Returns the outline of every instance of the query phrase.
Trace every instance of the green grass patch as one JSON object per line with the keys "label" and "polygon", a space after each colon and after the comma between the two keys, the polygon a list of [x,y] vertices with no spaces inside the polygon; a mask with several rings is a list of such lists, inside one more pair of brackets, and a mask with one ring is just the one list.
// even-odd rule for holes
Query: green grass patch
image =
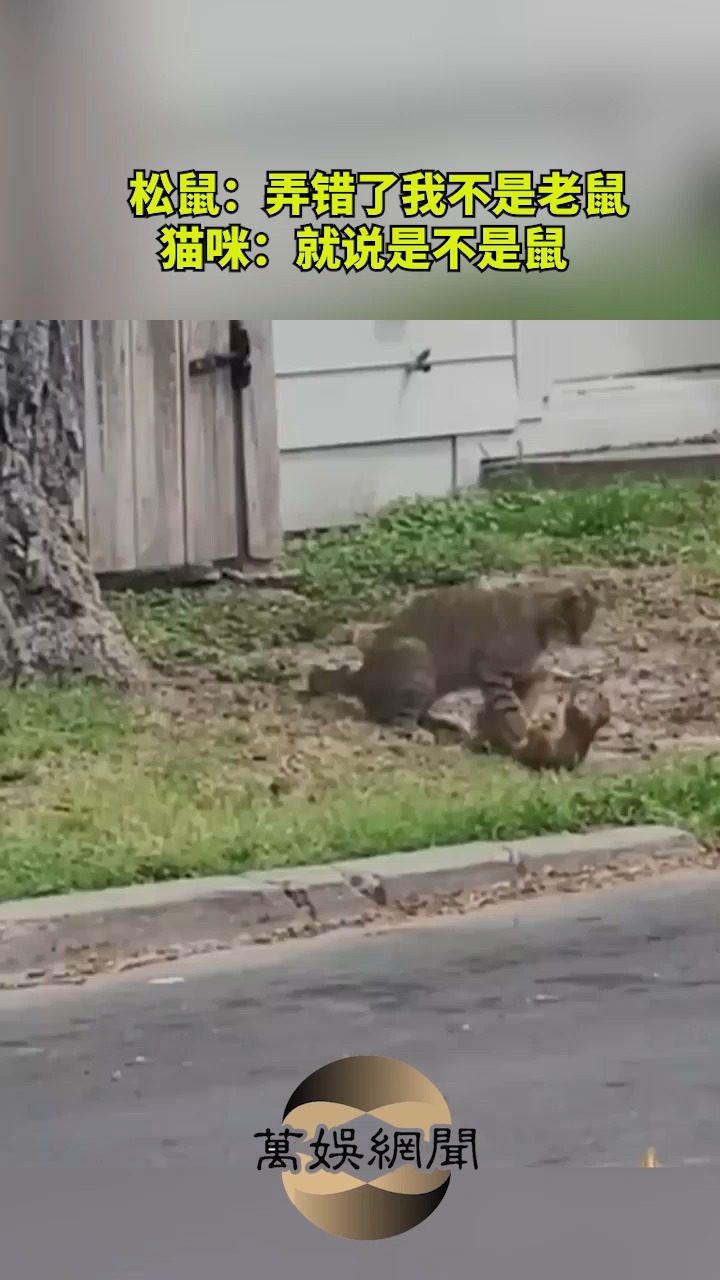
{"label": "green grass patch", "polygon": [[44,766],[57,757],[65,762],[96,757],[107,760],[119,745],[123,744],[133,725],[133,713],[129,704],[116,692],[101,688],[85,688],[71,683],[62,689],[51,685],[26,688],[20,691],[0,691],[0,784],[30,776],[35,765]]}
{"label": "green grass patch", "polygon": [[[404,754],[365,738],[321,742],[323,730],[295,709],[294,739],[282,741],[282,728],[251,708],[235,709],[228,719],[207,709],[195,719],[127,701],[104,689],[73,684],[4,692],[0,699],[0,898],[306,863],[478,839],[503,839],[637,822],[679,823],[715,839],[720,833],[720,771],[714,759],[677,759],[625,776],[583,774],[558,780],[533,776],[510,764],[419,745]],[[353,529],[293,540],[288,560],[300,573],[294,594],[241,592],[235,587],[114,594],[110,600],[140,651],[158,661],[207,668],[229,681],[276,680],[286,658],[273,668],[279,648],[324,637],[337,622],[360,618],[409,590],[506,570],[681,565],[711,585],[720,580],[720,482],[668,481],[556,492],[525,489],[447,500],[398,503]],[[300,756],[302,764],[275,784],[286,760]],[[281,735],[268,756],[258,749],[274,733]]]}
{"label": "green grass patch", "polygon": [[249,655],[261,655],[276,647],[313,639],[329,630],[338,615],[338,610],[302,596],[291,599],[240,593],[232,586],[206,591],[195,588],[151,591],[138,594],[128,591],[113,593],[110,603],[130,637],[141,652],[152,660],[200,666],[218,675],[239,678],[257,672],[257,664],[248,661]]}
{"label": "green grass patch", "polygon": [[308,594],[346,603],[377,599],[400,588],[413,588],[466,579],[482,572],[514,571],[523,568],[550,569],[569,562],[624,567],[692,560],[704,564],[716,558],[720,525],[720,483],[707,481],[693,483],[668,481],[633,485],[617,483],[600,488],[561,491],[526,488],[437,500],[427,499],[395,504],[350,533],[332,531],[296,544],[295,554]]}
{"label": "green grass patch", "polygon": [[182,589],[166,592],[116,593],[111,601],[134,642],[150,658],[196,663],[228,678],[267,674],[254,663],[271,648],[325,637],[337,623],[360,617],[404,591],[467,580],[483,573],[526,570],[555,571],[568,564],[618,568],[685,564],[702,573],[715,573],[720,565],[720,482],[684,480],[636,484],[616,483],[599,488],[555,491],[524,489],[435,500],[426,499],[394,504],[355,528],[294,539],[289,545],[289,563],[301,574],[294,597],[241,593],[231,586],[214,590]]}
{"label": "green grass patch", "polygon": [[[108,704],[101,695],[56,691],[52,716],[55,727],[45,746],[38,745],[35,719],[22,710],[25,693],[10,694],[4,701],[13,727],[5,732],[10,758],[33,761],[34,772],[21,784],[0,784],[0,899],[314,862],[479,839],[508,839],[559,831],[583,831],[600,826],[646,822],[678,823],[712,838],[720,833],[720,767],[710,757],[676,760],[625,776],[589,775],[553,780],[527,774],[514,765],[426,747],[392,771],[359,765],[349,777],[343,765],[285,795],[275,796],[265,779],[240,758],[232,726],[211,725],[203,735],[155,716],[120,717],[108,731]],[[95,698],[99,737],[88,740]]]}

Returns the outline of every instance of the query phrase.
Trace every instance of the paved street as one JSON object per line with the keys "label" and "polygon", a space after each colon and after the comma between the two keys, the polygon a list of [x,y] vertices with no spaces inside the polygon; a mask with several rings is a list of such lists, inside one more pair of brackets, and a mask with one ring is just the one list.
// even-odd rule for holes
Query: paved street
{"label": "paved street", "polygon": [[[154,1279],[237,1275],[241,1256],[261,1276],[275,1275],[290,1262],[324,1278],[337,1270],[366,1275],[369,1248],[395,1269],[440,1265],[449,1235],[477,1225],[479,1186],[485,1208],[488,1246],[508,1216],[508,1171],[529,1167],[565,1171],[563,1196],[581,1193],[583,1174],[567,1178],[568,1166],[639,1165],[645,1147],[654,1144],[663,1163],[693,1165],[720,1164],[720,885],[716,872],[692,872],[614,890],[508,905],[459,919],[439,920],[369,937],[346,934],[152,968],[79,988],[11,993],[0,996],[0,1231],[9,1280],[45,1275],[75,1280]],[[456,1174],[445,1202],[430,1221],[400,1240],[365,1245],[336,1241],[302,1221],[285,1199],[276,1175],[256,1172],[255,1130],[279,1127],[284,1103],[305,1074],[335,1057],[371,1052],[403,1059],[428,1074],[448,1098],[454,1123],[477,1128],[481,1171]],[[716,1190],[694,1196],[694,1213],[706,1212],[706,1228],[696,1230],[697,1267],[688,1266],[681,1251],[668,1276],[717,1274]],[[593,1257],[578,1264],[584,1276],[595,1276]]]}

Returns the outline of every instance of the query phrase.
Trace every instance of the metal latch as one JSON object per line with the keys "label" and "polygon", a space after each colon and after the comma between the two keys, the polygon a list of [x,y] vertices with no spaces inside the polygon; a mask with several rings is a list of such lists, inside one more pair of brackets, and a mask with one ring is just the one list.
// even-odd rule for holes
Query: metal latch
{"label": "metal latch", "polygon": [[249,386],[252,373],[249,337],[244,327],[237,322],[230,322],[230,351],[222,353],[209,353],[202,357],[191,359],[188,364],[189,377],[203,376],[228,367],[231,372],[231,381],[234,390],[244,390]]}

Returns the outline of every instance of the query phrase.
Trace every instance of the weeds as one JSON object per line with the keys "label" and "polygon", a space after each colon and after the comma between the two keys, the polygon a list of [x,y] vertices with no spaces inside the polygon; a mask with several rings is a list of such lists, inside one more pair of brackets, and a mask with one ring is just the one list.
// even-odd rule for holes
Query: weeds
{"label": "weeds", "polygon": [[230,702],[183,715],[128,702],[102,689],[67,686],[5,692],[0,699],[0,898],[272,866],[289,865],[476,839],[494,839],[639,822],[675,822],[712,837],[720,834],[720,771],[714,759],[676,758],[646,771],[614,776],[586,773],[560,780],[534,777],[509,764],[436,748],[407,747],[403,752],[365,726],[349,734],[326,728],[302,710],[294,693],[271,688],[292,677],[294,646],[324,638],[338,622],[364,617],[410,590],[502,571],[685,565],[691,574],[716,584],[720,562],[720,483],[704,481],[621,485],[561,492],[518,491],[396,504],[354,529],[292,540],[288,560],[300,573],[295,594],[241,592],[236,586],[139,594],[117,593],[110,600],[139,650],[171,671],[177,665],[222,677],[232,692],[252,679],[258,698],[243,710]]}
{"label": "weeds", "polygon": [[188,662],[238,675],[248,673],[247,656],[269,648],[324,638],[338,622],[361,615],[404,591],[467,580],[486,573],[557,570],[565,565],[625,567],[684,563],[708,572],[720,566],[720,484],[711,481],[659,482],[633,485],[616,484],[595,490],[546,491],[526,490],[395,504],[355,529],[310,536],[289,543],[289,561],[301,573],[296,596],[291,599],[241,593],[231,587],[205,592],[192,589],[142,595],[118,593],[112,602],[133,640],[148,656]]}

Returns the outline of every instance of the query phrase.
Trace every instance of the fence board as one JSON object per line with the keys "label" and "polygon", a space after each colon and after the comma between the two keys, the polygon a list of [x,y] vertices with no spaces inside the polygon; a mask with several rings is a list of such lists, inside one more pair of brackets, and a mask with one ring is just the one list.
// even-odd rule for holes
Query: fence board
{"label": "fence board", "polygon": [[250,557],[259,560],[270,560],[280,555],[283,547],[282,527],[280,520],[280,479],[275,372],[273,354],[272,321],[243,321],[250,340],[252,368],[251,383],[243,395],[242,412],[242,431],[244,507],[247,550]]}
{"label": "fence board", "polygon": [[93,567],[97,572],[127,571],[137,566],[134,499],[134,449],[132,423],[129,321],[84,321],[83,363],[85,387],[86,534]]}
{"label": "fence board", "polygon": [[144,569],[161,569],[181,565],[185,557],[181,398],[180,375],[179,324],[173,320],[131,321],[132,353],[132,392],[134,435],[134,475],[137,566]]}
{"label": "fence board", "polygon": [[184,321],[182,375],[185,431],[185,509],[186,558],[189,563],[201,563],[235,558],[241,550],[239,538],[237,424],[233,391],[228,369],[195,378],[188,376],[188,360],[213,352],[226,352],[229,348],[229,327],[226,321]]}

